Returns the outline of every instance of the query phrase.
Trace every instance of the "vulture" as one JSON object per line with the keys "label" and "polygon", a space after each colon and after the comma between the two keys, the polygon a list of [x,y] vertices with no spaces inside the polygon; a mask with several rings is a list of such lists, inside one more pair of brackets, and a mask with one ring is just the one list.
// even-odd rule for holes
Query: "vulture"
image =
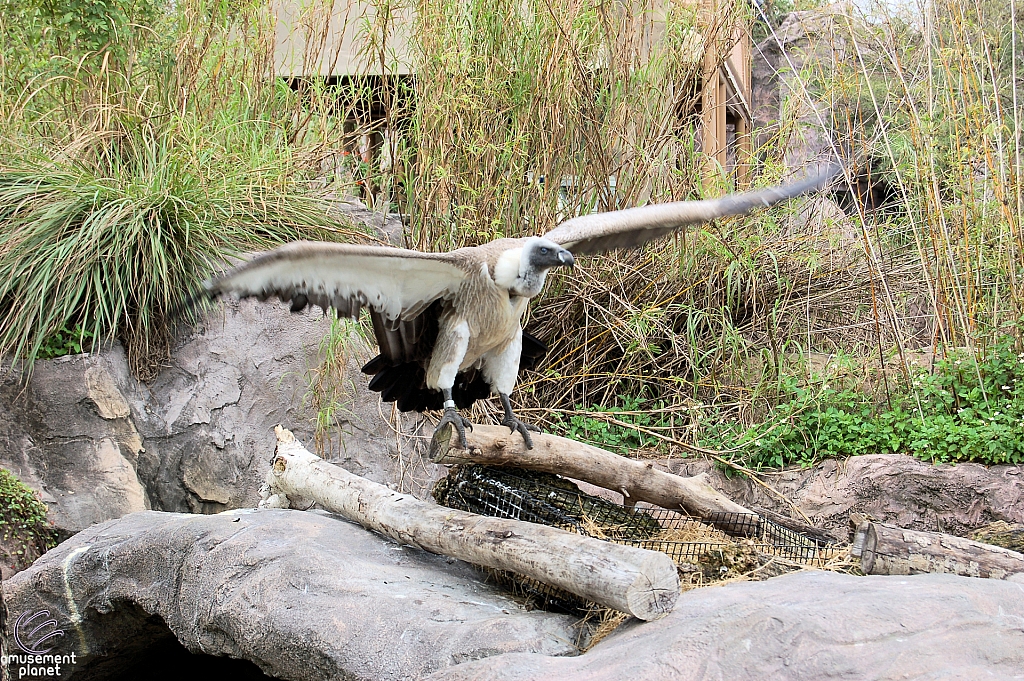
{"label": "vulture", "polygon": [[373,377],[368,386],[403,411],[444,409],[438,428],[451,423],[466,448],[465,429],[473,426],[458,411],[496,392],[504,409],[502,424],[521,434],[528,449],[533,447],[530,431],[541,432],[516,417],[509,400],[521,369],[531,368],[547,351],[541,341],[524,332],[520,323],[530,301],[542,291],[549,269],[574,266],[576,256],[636,247],[686,226],[726,216],[745,214],[823,187],[840,169],[835,165],[794,183],[707,200],[675,202],[579,216],[562,223],[541,236],[502,239],[438,254],[391,247],[318,242],[294,242],[267,252],[203,283],[204,295],[212,300],[225,296],[267,298],[276,296],[297,312],[310,305],[334,309],[339,316],[355,318],[363,307],[368,308],[380,354],[362,368]]}

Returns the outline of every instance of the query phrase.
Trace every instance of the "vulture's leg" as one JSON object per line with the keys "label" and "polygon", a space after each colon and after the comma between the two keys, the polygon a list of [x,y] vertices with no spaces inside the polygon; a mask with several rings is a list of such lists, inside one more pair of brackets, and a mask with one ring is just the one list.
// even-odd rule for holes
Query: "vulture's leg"
{"label": "vulture's leg", "polygon": [[442,426],[449,423],[453,425],[458,433],[461,446],[465,449],[469,449],[465,433],[467,426],[471,432],[473,429],[471,422],[459,413],[452,397],[452,392],[451,388],[446,388],[441,390],[445,399],[444,408],[444,415],[434,432],[438,431]]}
{"label": "vulture's leg", "polygon": [[501,392],[499,394],[505,413],[504,419],[502,420],[501,424],[509,427],[511,432],[519,432],[522,436],[528,449],[533,449],[533,441],[528,431],[541,432],[540,428],[533,425],[524,423],[513,414],[512,408],[508,394]]}
{"label": "vulture's leg", "polygon": [[541,432],[539,428],[524,423],[515,416],[512,410],[509,395],[515,386],[521,361],[523,332],[521,326],[507,345],[495,352],[489,353],[482,358],[482,370],[493,391],[499,394],[505,413],[501,424],[509,427],[512,433],[520,432],[528,449],[534,448],[529,431]]}

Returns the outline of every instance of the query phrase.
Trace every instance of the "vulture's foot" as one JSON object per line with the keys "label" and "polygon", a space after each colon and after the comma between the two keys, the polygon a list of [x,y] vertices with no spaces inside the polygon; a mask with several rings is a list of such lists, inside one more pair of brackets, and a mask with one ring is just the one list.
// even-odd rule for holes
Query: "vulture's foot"
{"label": "vulture's foot", "polygon": [[531,424],[525,423],[514,415],[508,395],[503,393],[498,393],[505,411],[505,414],[501,424],[510,428],[510,433],[519,432],[523,438],[528,450],[533,448],[533,442],[529,432],[542,432],[540,428]]}
{"label": "vulture's foot", "polygon": [[460,443],[463,449],[469,449],[468,443],[466,437],[466,427],[472,432],[473,428],[471,422],[460,414],[451,398],[450,390],[445,391],[445,404],[444,415],[435,429],[435,432],[439,431],[445,424],[450,424],[454,426],[459,436]]}
{"label": "vulture's foot", "polygon": [[538,432],[542,432],[537,426],[525,423],[513,415],[507,415],[501,422],[501,424],[510,428],[510,432],[519,432],[523,438],[528,450],[533,448],[533,442],[529,431]]}

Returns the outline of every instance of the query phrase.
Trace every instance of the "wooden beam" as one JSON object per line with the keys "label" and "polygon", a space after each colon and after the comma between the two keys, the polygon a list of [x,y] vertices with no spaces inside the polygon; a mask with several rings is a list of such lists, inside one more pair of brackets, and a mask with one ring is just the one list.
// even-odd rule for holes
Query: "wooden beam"
{"label": "wooden beam", "polygon": [[737,166],[736,173],[737,189],[749,189],[751,178],[752,146],[750,123],[745,115],[741,114],[736,117],[736,146]]}
{"label": "wooden beam", "polygon": [[268,475],[261,507],[288,508],[293,496],[314,500],[327,510],[343,516],[396,541],[491,568],[512,571],[575,594],[583,598],[645,620],[659,619],[672,609],[680,593],[676,566],[667,554],[612,543],[537,524],[473,514],[428,503],[357,476],[310,453],[288,431],[278,426],[276,455]]}
{"label": "wooden beam", "polygon": [[727,498],[708,484],[705,474],[688,478],[675,475],[654,468],[653,463],[630,459],[587,444],[549,434],[533,434],[534,449],[528,450],[519,434],[512,435],[507,427],[476,424],[466,434],[469,450],[462,449],[457,436],[448,429],[437,432],[431,444],[430,457],[435,463],[444,464],[472,463],[501,466],[512,466],[558,474],[583,481],[621,493],[627,502],[643,501],[670,509],[683,509],[695,515],[706,518],[716,513],[752,514],[753,512]]}

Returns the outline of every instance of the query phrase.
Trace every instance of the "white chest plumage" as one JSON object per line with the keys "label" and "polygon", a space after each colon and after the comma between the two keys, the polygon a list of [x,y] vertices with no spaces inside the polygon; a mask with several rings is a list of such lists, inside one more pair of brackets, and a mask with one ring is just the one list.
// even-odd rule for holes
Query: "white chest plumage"
{"label": "white chest plumage", "polygon": [[494,270],[493,281],[500,287],[509,290],[514,289],[520,277],[520,273],[522,253],[523,248],[515,248],[504,252],[498,258]]}

